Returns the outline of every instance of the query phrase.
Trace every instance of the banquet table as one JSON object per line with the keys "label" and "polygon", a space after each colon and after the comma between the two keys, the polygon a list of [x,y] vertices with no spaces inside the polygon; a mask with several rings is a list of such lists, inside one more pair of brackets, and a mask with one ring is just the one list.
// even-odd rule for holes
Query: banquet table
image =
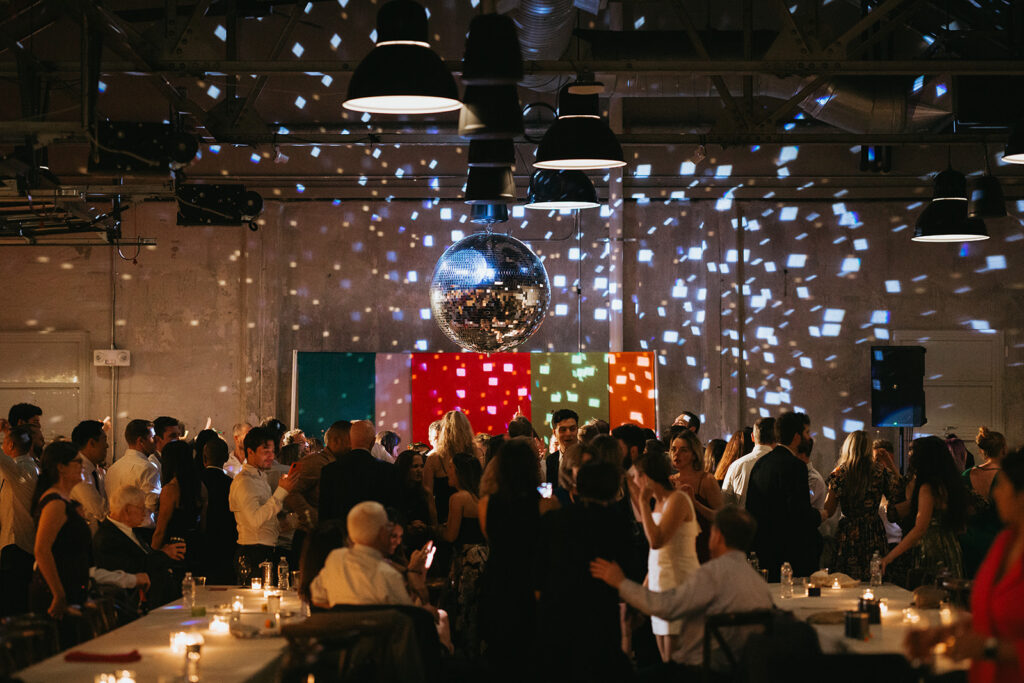
{"label": "banquet table", "polygon": [[[845,624],[813,624],[823,652],[827,654],[849,653],[854,654],[904,654],[903,641],[908,631],[942,624],[942,614],[939,609],[921,609],[912,606],[913,592],[892,584],[871,587],[872,594],[886,604],[887,610],[881,617],[881,624],[872,624],[869,628],[870,634],[867,641],[845,637]],[[864,584],[843,588],[821,588],[821,597],[808,597],[798,586],[795,597],[783,598],[780,583],[769,584],[774,605],[780,609],[792,612],[796,618],[805,621],[814,614],[858,610],[858,600],[868,587]],[[957,663],[937,652],[930,664],[935,673],[967,668],[968,662]],[[946,615],[953,618],[957,615]]]}
{"label": "banquet table", "polygon": [[[137,649],[143,658],[139,661],[125,664],[64,661],[66,651],[18,672],[16,676],[27,683],[62,681],[93,681],[97,675],[123,669],[134,671],[136,682],[179,681],[184,669],[184,654],[172,654],[169,643],[170,634],[181,631],[200,633],[204,639],[201,652],[200,674],[204,680],[223,682],[242,681],[274,681],[278,672],[287,644],[286,639],[278,635],[262,635],[251,638],[239,638],[229,634],[213,634],[208,628],[213,616],[225,609],[230,617],[230,605],[238,596],[243,604],[241,621],[244,626],[263,627],[268,616],[263,610],[266,603],[263,591],[230,587],[208,586],[197,590],[196,605],[205,607],[208,615],[195,617],[185,610],[181,600],[166,605],[137,620],[71,649],[91,654],[122,654]],[[295,591],[285,591],[282,597],[282,613],[300,615],[302,607]]]}

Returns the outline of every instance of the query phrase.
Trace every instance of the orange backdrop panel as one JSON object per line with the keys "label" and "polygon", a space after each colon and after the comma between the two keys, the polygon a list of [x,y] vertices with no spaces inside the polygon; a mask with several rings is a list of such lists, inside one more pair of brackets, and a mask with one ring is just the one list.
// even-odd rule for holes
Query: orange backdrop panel
{"label": "orange backdrop panel", "polygon": [[629,422],[653,429],[657,429],[656,358],[653,352],[619,352],[608,354],[609,388],[609,421],[612,427]]}

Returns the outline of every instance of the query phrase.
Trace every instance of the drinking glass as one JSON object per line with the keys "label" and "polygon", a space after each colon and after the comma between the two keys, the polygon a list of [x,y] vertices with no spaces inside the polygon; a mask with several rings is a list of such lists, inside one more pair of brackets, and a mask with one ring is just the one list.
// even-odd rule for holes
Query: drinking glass
{"label": "drinking glass", "polygon": [[806,577],[794,578],[794,591],[793,593],[794,597],[808,597],[808,580]]}

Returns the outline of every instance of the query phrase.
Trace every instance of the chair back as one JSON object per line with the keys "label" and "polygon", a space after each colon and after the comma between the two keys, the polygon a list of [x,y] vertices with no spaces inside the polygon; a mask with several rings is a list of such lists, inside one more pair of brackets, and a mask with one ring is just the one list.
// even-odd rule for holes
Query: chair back
{"label": "chair back", "polygon": [[16,670],[19,670],[55,655],[61,650],[57,623],[46,616],[30,614],[5,618],[2,623],[3,638]]}
{"label": "chair back", "polygon": [[738,670],[741,654],[733,651],[723,634],[723,630],[750,627],[760,627],[764,633],[771,634],[777,611],[769,609],[761,609],[745,612],[712,614],[706,615],[703,643],[702,672],[705,683],[721,679],[724,676],[713,667],[713,643],[717,643],[718,649],[728,664],[726,677],[734,677]]}

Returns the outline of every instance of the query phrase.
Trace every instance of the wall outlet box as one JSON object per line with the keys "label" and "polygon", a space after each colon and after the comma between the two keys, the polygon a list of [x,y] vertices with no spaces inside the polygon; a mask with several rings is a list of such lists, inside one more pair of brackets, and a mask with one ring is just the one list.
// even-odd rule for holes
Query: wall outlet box
{"label": "wall outlet box", "polygon": [[130,351],[119,349],[99,349],[93,351],[93,362],[94,366],[109,366],[126,367],[131,365],[131,358]]}

